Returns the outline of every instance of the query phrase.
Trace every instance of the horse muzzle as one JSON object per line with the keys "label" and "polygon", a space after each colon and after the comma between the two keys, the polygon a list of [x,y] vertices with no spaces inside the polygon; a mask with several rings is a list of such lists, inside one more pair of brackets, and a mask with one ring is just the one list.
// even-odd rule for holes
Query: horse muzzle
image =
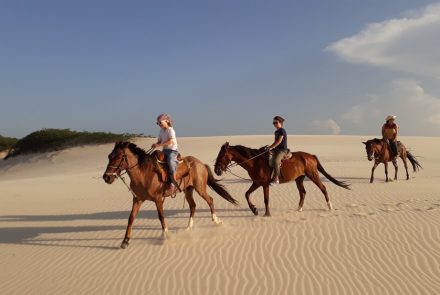
{"label": "horse muzzle", "polygon": [[221,168],[218,166],[217,165],[214,169],[215,172],[217,176],[221,176],[223,172]]}
{"label": "horse muzzle", "polygon": [[103,176],[103,180],[108,184],[112,184],[114,181],[116,177],[116,174],[111,174],[105,173]]}

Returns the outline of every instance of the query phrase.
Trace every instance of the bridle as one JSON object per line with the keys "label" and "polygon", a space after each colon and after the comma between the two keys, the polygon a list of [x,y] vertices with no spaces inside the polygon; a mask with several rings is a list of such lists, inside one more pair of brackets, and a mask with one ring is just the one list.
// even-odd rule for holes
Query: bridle
{"label": "bridle", "polygon": [[[127,173],[127,171],[128,171],[134,168],[139,165],[139,161],[135,164],[126,168],[123,168],[124,162],[127,166],[129,165],[128,160],[128,158],[124,151],[123,150],[123,154],[118,166],[115,166],[108,164],[106,170],[110,169],[108,168],[115,169],[113,172],[105,172],[104,175],[112,176],[116,176],[114,177],[123,179],[122,178],[121,176]],[[150,148],[146,153],[149,155],[153,149],[154,148]],[[121,172],[125,170],[125,172]]]}
{"label": "bridle", "polygon": [[252,157],[241,162],[236,162],[231,160],[228,165],[226,165],[223,169],[220,164],[220,170],[226,173],[228,172],[239,178],[246,180],[252,180],[250,179],[244,178],[232,172],[231,168],[236,167],[234,166],[239,166],[243,164],[264,154],[269,152],[270,151],[269,149],[265,149],[264,151]]}
{"label": "bridle", "polygon": [[[128,161],[128,157],[123,150],[123,155],[118,165],[119,166],[115,166],[108,164],[106,169],[107,171],[110,167],[111,168],[116,170],[112,172],[105,172],[104,175],[113,176],[122,180],[122,181],[127,188],[132,194],[134,198],[137,198],[137,196],[131,188],[126,182],[123,176],[125,174],[130,170],[139,165],[139,162],[130,167],[124,168],[122,168],[124,164],[124,161],[127,165],[129,165]],[[155,148],[151,148],[146,152],[149,156],[154,149]],[[125,170],[124,174],[122,171]]]}
{"label": "bridle", "polygon": [[369,160],[378,160],[380,157],[380,153],[376,153],[376,144],[372,142],[371,142],[366,145],[367,150],[367,156]]}

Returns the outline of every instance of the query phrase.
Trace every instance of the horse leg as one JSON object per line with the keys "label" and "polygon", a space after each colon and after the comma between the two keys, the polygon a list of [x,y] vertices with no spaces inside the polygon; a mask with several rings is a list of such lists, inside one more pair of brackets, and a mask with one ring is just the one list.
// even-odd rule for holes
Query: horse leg
{"label": "horse leg", "polygon": [[189,188],[185,189],[185,197],[188,202],[190,209],[190,216],[188,224],[187,229],[188,230],[192,229],[193,225],[193,220],[196,208],[196,204],[194,200],[193,195],[194,188],[192,187],[187,187]]}
{"label": "horse leg", "polygon": [[222,223],[221,219],[216,216],[215,211],[213,200],[213,198],[208,194],[206,190],[206,185],[205,187],[197,188],[196,186],[196,190],[199,195],[206,201],[210,208],[212,220],[214,223],[215,224],[222,224]]}
{"label": "horse leg", "polygon": [[394,167],[395,171],[395,175],[394,180],[397,180],[398,169],[397,160],[393,160],[392,163]]}
{"label": "horse leg", "polygon": [[321,190],[325,197],[327,205],[329,210],[332,210],[333,208],[332,204],[329,199],[327,191],[325,186],[321,181],[318,174],[316,173],[312,173],[311,175],[307,175],[319,188]]}
{"label": "horse leg", "polygon": [[387,183],[389,181],[388,174],[388,162],[385,161],[384,164],[385,169],[386,181]]}
{"label": "horse leg", "polygon": [[303,210],[303,206],[305,198],[306,192],[303,183],[305,176],[300,176],[295,180],[296,182],[297,187],[300,195],[300,199],[297,211],[300,212]]}
{"label": "horse leg", "polygon": [[254,181],[251,186],[245,194],[248,205],[250,209],[256,217],[258,214],[258,210],[252,202],[251,203],[250,197],[251,193],[255,191],[260,185],[256,184]]}
{"label": "horse leg", "polygon": [[269,206],[269,187],[268,185],[264,185],[263,188],[264,195],[265,211],[265,217],[269,217],[271,216]]}
{"label": "horse leg", "polygon": [[408,169],[407,160],[406,156],[401,156],[401,157],[403,161],[406,172],[406,179],[409,180],[409,176]]}
{"label": "horse leg", "polygon": [[120,246],[123,249],[127,248],[129,244],[129,241],[131,237],[132,233],[132,226],[135,219],[137,215],[141,205],[143,201],[136,198],[133,198],[132,210],[131,211],[128,221],[128,223],[125,236],[123,241]]}
{"label": "horse leg", "polygon": [[162,236],[164,239],[167,238],[168,234],[168,228],[165,221],[163,208],[164,198],[159,196],[159,197],[156,198],[155,202],[158,214],[158,217],[161,223],[162,229]]}
{"label": "horse leg", "polygon": [[377,162],[375,162],[372,168],[371,172],[370,183],[373,183],[374,177],[374,172],[379,163]]}

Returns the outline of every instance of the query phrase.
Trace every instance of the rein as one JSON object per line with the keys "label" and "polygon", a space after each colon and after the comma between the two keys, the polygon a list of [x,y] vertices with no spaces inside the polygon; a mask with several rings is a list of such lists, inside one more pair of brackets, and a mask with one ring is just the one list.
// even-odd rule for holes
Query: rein
{"label": "rein", "polygon": [[239,163],[238,163],[234,161],[234,163],[231,163],[227,166],[226,167],[224,171],[230,173],[236,177],[241,179],[246,180],[252,181],[253,180],[249,178],[245,178],[238,175],[232,172],[232,171],[230,168],[241,165],[246,162],[256,158],[264,154],[269,152],[270,150],[268,149],[258,154],[257,155],[243,161]]}
{"label": "rein", "polygon": [[[123,157],[118,165],[119,166],[112,166],[108,165],[107,168],[112,168],[116,169],[116,171],[111,173],[105,173],[105,175],[115,176],[118,180],[119,177],[124,184],[132,194],[134,198],[138,198],[134,192],[131,188],[126,182],[123,176],[124,175],[128,173],[128,171],[134,168],[139,165],[139,162],[138,162],[130,167],[124,168],[126,169],[121,169],[122,166],[124,161],[128,164],[128,161],[127,156],[124,151]],[[154,148],[150,148],[145,154],[150,155]],[[115,172],[120,170],[119,175]],[[126,170],[123,172],[121,171]]]}
{"label": "rein", "polygon": [[234,163],[230,163],[226,168],[227,169],[240,165],[246,162],[256,158],[264,154],[269,152],[268,148],[267,150],[266,150],[261,153],[257,154],[257,155],[243,161],[239,163],[235,162]]}

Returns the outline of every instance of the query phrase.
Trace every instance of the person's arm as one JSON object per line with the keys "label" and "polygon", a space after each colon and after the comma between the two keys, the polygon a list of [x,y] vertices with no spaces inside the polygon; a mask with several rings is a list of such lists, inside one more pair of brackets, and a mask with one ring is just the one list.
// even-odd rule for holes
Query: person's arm
{"label": "person's arm", "polygon": [[276,147],[280,144],[282,143],[284,136],[282,135],[278,137],[274,142],[274,143],[269,146],[268,149],[271,150]]}
{"label": "person's arm", "polygon": [[399,128],[400,127],[396,124],[395,128],[394,139],[395,140],[396,140]]}
{"label": "person's arm", "polygon": [[161,143],[161,142],[156,145],[160,146],[167,146],[173,144],[174,140],[175,139],[171,138],[169,139],[165,142]]}

